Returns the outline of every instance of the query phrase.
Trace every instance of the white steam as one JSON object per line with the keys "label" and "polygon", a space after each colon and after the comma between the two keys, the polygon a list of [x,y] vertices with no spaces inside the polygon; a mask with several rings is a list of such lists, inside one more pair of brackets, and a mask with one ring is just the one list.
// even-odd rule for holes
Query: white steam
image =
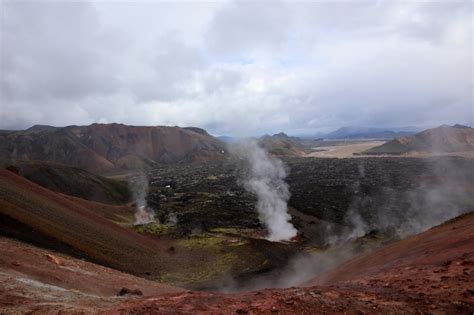
{"label": "white steam", "polygon": [[133,197],[135,201],[136,206],[135,215],[134,213],[135,219],[134,224],[136,225],[145,224],[153,222],[155,218],[155,214],[153,210],[148,208],[146,198],[148,191],[148,182],[147,178],[144,174],[140,174],[134,177],[129,181],[129,185],[132,191]]}
{"label": "white steam", "polygon": [[256,194],[258,199],[257,204],[257,208],[260,222],[265,225],[268,231],[268,239],[272,241],[287,241],[297,235],[297,231],[290,222],[291,218],[287,211],[287,205],[290,195],[288,187],[284,179],[288,174],[282,161],[276,158],[270,157],[263,148],[259,147],[255,141],[250,141],[238,145],[236,152],[239,158],[243,159],[248,165],[247,173],[242,181],[244,188],[248,191]]}

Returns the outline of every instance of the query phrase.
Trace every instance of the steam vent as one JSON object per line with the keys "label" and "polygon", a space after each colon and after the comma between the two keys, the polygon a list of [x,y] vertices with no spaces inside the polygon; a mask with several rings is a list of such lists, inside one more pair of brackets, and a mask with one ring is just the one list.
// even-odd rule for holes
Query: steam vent
{"label": "steam vent", "polygon": [[355,314],[474,314],[474,200],[473,7],[471,1],[237,1],[24,1],[0,0],[0,314],[8,314]]}

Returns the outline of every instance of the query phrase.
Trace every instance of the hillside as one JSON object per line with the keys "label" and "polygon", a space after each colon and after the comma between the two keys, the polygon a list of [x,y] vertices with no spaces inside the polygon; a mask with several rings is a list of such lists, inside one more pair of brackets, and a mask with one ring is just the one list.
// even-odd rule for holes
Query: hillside
{"label": "hillside", "polygon": [[0,159],[9,160],[31,160],[50,161],[84,169],[96,173],[114,172],[132,169],[147,169],[159,163],[203,162],[225,158],[225,146],[222,142],[208,134],[205,130],[198,128],[188,128],[157,126],[141,127],[118,124],[93,124],[89,126],[70,126],[66,127],[34,126],[26,130],[0,133]]}
{"label": "hillside", "polygon": [[137,277],[56,252],[39,248],[11,239],[0,237],[0,314],[21,314],[30,313],[32,307],[41,313],[47,309],[49,314],[56,314],[61,312],[80,314],[95,314],[99,308],[113,305],[127,297],[117,296],[122,288],[136,290],[145,296],[154,296],[169,293],[181,292],[181,289],[160,284],[156,282]]}
{"label": "hillside", "polygon": [[194,292],[179,293],[147,299],[127,300],[112,310],[132,313],[159,312],[180,312],[239,313],[272,314],[276,313],[339,314],[346,312],[350,314],[399,314],[403,309],[403,314],[433,313],[438,314],[472,313],[474,309],[474,276],[474,214],[470,213],[420,234],[384,247],[372,253],[357,257],[333,271],[310,282],[304,287],[294,287],[286,289],[270,289],[233,294]]}
{"label": "hillside", "polygon": [[[352,260],[308,283],[308,287],[278,288],[231,294],[175,290],[86,262],[65,256],[67,254],[154,280],[179,279],[201,281],[214,275],[230,275],[238,269],[253,277],[266,269],[286,251],[276,248],[289,246],[247,237],[238,237],[236,229],[219,229],[174,241],[161,237],[157,224],[135,228],[154,235],[145,237],[112,222],[131,215],[132,209],[125,206],[110,206],[56,193],[41,187],[3,168],[0,172],[0,230],[3,236],[19,239],[54,251],[35,248],[12,240],[0,239],[0,307],[11,312],[47,312],[64,310],[92,312],[101,310],[107,313],[201,313],[205,312],[224,313],[295,313],[338,313],[348,310],[370,314],[395,313],[402,307],[405,313],[414,314],[428,310],[441,313],[468,313],[474,310],[473,274],[474,270],[474,214],[466,214],[425,232],[386,246]],[[124,287],[143,292],[144,297],[126,295],[122,297],[114,296]]]}
{"label": "hillside", "polygon": [[474,129],[466,126],[458,125],[452,126],[443,126],[423,131],[412,136],[398,138],[388,142],[380,146],[375,147],[363,152],[365,154],[391,154],[398,155],[413,152],[442,153],[474,151]]}
{"label": "hillside", "polygon": [[[120,270],[140,275],[148,272],[153,276],[163,271],[171,258],[166,252],[162,244],[142,236],[129,229],[122,227],[105,217],[125,215],[123,207],[106,205],[98,212],[99,204],[85,201],[77,202],[74,198],[53,192],[35,184],[7,170],[0,169],[0,231],[2,235],[12,237],[44,247],[54,249],[78,257]],[[133,210],[129,207],[128,216],[132,216]]]}
{"label": "hillside", "polygon": [[309,282],[308,285],[325,284],[331,284],[357,280],[369,277],[383,277],[395,272],[397,270],[411,270],[414,268],[421,270],[428,268],[445,267],[443,273],[448,271],[453,259],[467,258],[474,259],[474,212],[470,212],[448,221],[419,234],[411,236],[403,240],[385,246],[371,253],[359,256],[347,262],[335,269]]}
{"label": "hillside", "polygon": [[358,127],[343,127],[334,131],[321,136],[326,139],[392,139],[398,137],[412,135],[414,134],[416,129],[415,127],[396,128],[388,128]]}
{"label": "hillside", "polygon": [[[247,277],[254,273],[263,272],[283,266],[295,251],[291,246],[238,234],[238,229],[225,228],[206,231],[196,224],[192,232],[184,235],[178,225],[169,222],[161,224],[157,221],[144,225],[133,226],[134,209],[129,205],[114,206],[82,199],[54,192],[38,185],[8,170],[0,169],[0,236],[5,236],[80,258],[138,276],[188,288],[214,288],[230,277]],[[219,215],[215,209],[212,214],[200,212],[200,218],[203,222]],[[179,216],[180,222],[183,217]]]}
{"label": "hillside", "polygon": [[[284,289],[269,289],[230,294],[207,292],[186,291],[152,282],[87,262],[4,238],[0,238],[0,306],[6,313],[27,313],[31,312],[48,313],[65,311],[79,313],[89,313],[102,312],[106,314],[195,313],[257,314],[328,313],[398,314],[402,308],[404,314],[434,313],[439,314],[470,314],[474,309],[473,274],[474,270],[474,214],[466,214],[420,234],[384,247],[374,252],[356,258],[303,286]],[[137,293],[117,296],[123,287]]]}
{"label": "hillside", "polygon": [[303,145],[301,143],[301,139],[295,137],[291,137],[283,133],[279,133],[271,136],[267,135],[261,137],[258,142],[267,152],[276,156],[285,157],[290,157],[301,156],[305,153]]}
{"label": "hillside", "polygon": [[53,191],[93,201],[109,204],[123,204],[131,200],[131,195],[127,182],[107,178],[90,173],[84,170],[55,163],[40,161],[10,161],[9,163],[3,162],[4,166],[11,168],[20,175],[37,184]]}

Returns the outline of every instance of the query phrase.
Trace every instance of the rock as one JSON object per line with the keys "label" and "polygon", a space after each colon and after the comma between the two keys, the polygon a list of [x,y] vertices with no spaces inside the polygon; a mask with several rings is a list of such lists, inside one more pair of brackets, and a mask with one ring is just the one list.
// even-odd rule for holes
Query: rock
{"label": "rock", "polygon": [[133,289],[133,290],[123,287],[119,292],[117,295],[120,296],[129,295],[133,295],[142,296],[143,294],[141,290],[137,289]]}
{"label": "rock", "polygon": [[64,264],[62,262],[62,261],[58,258],[50,254],[47,254],[45,255],[47,260],[52,263],[59,266]]}
{"label": "rock", "polygon": [[467,289],[463,292],[463,296],[465,297],[469,297],[474,296],[474,289]]}
{"label": "rock", "polygon": [[11,165],[7,167],[6,166],[6,170],[7,170],[16,174],[19,174],[19,170],[18,167],[14,166],[15,165]]}
{"label": "rock", "polygon": [[441,265],[444,267],[448,267],[453,263],[451,262],[453,261],[449,260],[445,262]]}

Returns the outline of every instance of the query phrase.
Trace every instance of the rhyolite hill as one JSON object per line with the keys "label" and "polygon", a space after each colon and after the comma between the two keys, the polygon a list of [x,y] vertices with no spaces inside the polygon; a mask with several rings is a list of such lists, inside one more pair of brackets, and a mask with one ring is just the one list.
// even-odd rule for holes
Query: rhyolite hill
{"label": "rhyolite hill", "polygon": [[464,152],[474,150],[474,129],[470,127],[461,125],[448,126],[444,125],[439,127],[425,130],[412,136],[401,137],[388,142],[382,145],[370,149],[364,152],[366,154],[393,154],[398,155],[411,152],[443,153],[456,152]]}
{"label": "rhyolite hill", "polygon": [[71,126],[63,127],[41,126],[37,125],[26,130],[16,131],[1,131],[0,136],[0,159],[7,160],[37,160],[54,162],[81,168],[94,173],[104,173],[122,170],[139,169],[149,169],[157,164],[205,162],[224,158],[226,154],[225,144],[208,134],[205,130],[193,127],[187,128],[159,126],[131,126],[115,124],[94,124],[87,126]]}

